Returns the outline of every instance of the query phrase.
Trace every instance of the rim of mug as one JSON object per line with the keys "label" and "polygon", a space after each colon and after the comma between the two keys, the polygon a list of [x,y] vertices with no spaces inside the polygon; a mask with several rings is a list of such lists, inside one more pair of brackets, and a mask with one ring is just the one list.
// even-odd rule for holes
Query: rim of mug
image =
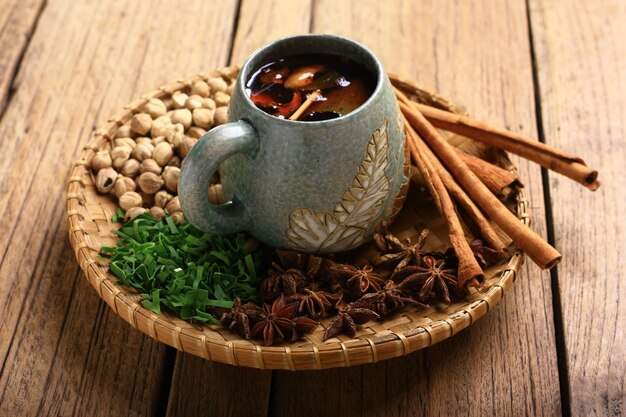
{"label": "rim of mug", "polygon": [[[241,69],[241,73],[238,80],[240,92],[245,98],[247,104],[264,117],[280,123],[295,124],[306,126],[312,126],[332,124],[346,121],[349,118],[354,116],[365,109],[369,103],[373,101],[383,88],[385,72],[380,61],[369,48],[358,42],[342,36],[331,34],[302,34],[280,38],[256,50],[250,55]],[[266,49],[281,43],[291,41],[309,38],[323,38],[351,44],[362,50],[372,61],[375,72],[376,84],[374,90],[365,102],[361,104],[358,108],[346,114],[336,118],[316,121],[309,121],[293,120],[277,117],[263,111],[254,104],[246,92],[246,86],[247,80],[252,64],[258,56],[264,53]],[[359,62],[363,65],[369,67],[367,63]]]}

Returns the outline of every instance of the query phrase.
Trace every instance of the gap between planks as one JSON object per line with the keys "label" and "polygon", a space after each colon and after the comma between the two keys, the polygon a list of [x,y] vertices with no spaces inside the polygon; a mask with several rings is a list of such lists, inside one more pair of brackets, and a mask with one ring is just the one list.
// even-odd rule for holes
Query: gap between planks
{"label": "gap between planks", "polygon": [[[571,417],[570,390],[565,342],[564,319],[559,287],[559,270],[558,265],[550,270],[550,279],[552,291],[552,301],[554,328],[554,333],[561,400],[561,411],[563,417]],[[530,11],[529,0],[525,0],[525,4],[532,69],[532,77],[537,129],[537,137],[540,142],[546,143],[545,131],[543,122],[541,92],[538,75],[538,61],[536,55],[533,31],[533,23]],[[555,175],[548,172],[548,170],[542,167],[541,174],[543,188],[547,238],[549,244],[555,247],[555,231],[550,192],[550,175]]]}
{"label": "gap between planks", "polygon": [[[27,26],[22,33],[14,34],[18,36],[12,44],[18,48],[13,52],[14,57],[9,59],[9,66],[5,70],[5,74],[0,74],[0,123],[1,123],[6,109],[9,105],[16,89],[16,80],[21,68],[23,59],[38,25],[40,17],[47,5],[47,0],[36,0],[40,2],[35,11],[33,16],[26,16]],[[7,19],[7,21],[0,31],[0,45],[4,44],[5,29],[11,25],[11,19],[14,11],[22,6],[21,0],[16,0]],[[25,12],[25,8],[22,8],[16,13]],[[5,49],[5,51],[11,53],[10,48]],[[26,41],[21,41],[23,37]]]}

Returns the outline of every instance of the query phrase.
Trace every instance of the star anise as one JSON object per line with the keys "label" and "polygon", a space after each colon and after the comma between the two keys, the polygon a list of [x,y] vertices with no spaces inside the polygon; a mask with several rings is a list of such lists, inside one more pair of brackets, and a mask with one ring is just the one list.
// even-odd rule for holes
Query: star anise
{"label": "star anise", "polygon": [[277,249],[276,251],[276,255],[283,268],[288,269],[296,269],[303,272],[311,282],[320,281],[326,281],[330,279],[330,267],[335,263],[327,258],[311,255],[289,250]]}
{"label": "star anise", "polygon": [[439,300],[450,303],[450,288],[456,288],[457,282],[454,270],[446,268],[445,262],[438,263],[434,257],[430,256],[424,256],[422,260],[423,266],[410,266],[399,272],[398,276],[404,278],[398,287],[405,291],[416,292],[418,300],[425,301],[435,294]]}
{"label": "star anise", "polygon": [[358,296],[368,292],[381,290],[381,286],[385,281],[381,275],[375,272],[371,266],[365,266],[362,268],[358,268],[354,266],[345,264],[337,264],[331,268],[338,276],[340,285],[353,295]]}
{"label": "star anise", "polygon": [[304,316],[299,316],[294,319],[295,326],[292,331],[290,340],[293,342],[301,338],[305,334],[312,332],[319,324],[319,322]]}
{"label": "star anise", "polygon": [[335,318],[331,322],[328,328],[326,329],[323,340],[325,341],[331,338],[339,336],[341,334],[345,334],[350,337],[354,337],[356,334],[357,326],[372,320],[381,318],[376,312],[366,308],[357,308],[349,306],[340,310]]}
{"label": "star anise", "polygon": [[384,266],[395,265],[391,278],[392,280],[400,270],[409,265],[419,265],[421,261],[421,251],[426,239],[430,233],[428,229],[423,229],[414,245],[407,242],[402,242],[397,238],[391,234],[386,234],[383,239],[379,234],[375,239],[376,244],[380,250],[387,253],[380,257],[376,264],[378,266]]}
{"label": "star anise", "polygon": [[387,315],[409,304],[422,308],[427,306],[424,304],[406,296],[401,288],[392,281],[388,281],[384,288],[375,293],[369,293],[364,295],[359,299],[351,304],[355,307],[369,309],[377,313],[382,317]]}
{"label": "star anise", "polygon": [[264,304],[263,309],[264,314],[261,320],[255,325],[250,333],[252,337],[258,337],[263,336],[265,346],[270,346],[274,343],[276,339],[285,339],[291,337],[296,324],[295,320],[296,304],[286,304],[284,295],[281,295],[272,305]]}
{"label": "star anise", "polygon": [[331,260],[327,258],[311,255],[310,254],[307,264],[307,274],[311,282],[327,282],[332,280],[333,275],[330,269],[336,264]]}
{"label": "star anise", "polygon": [[470,247],[476,259],[480,266],[484,269],[488,265],[492,263],[494,259],[498,256],[498,252],[485,245],[483,241],[479,239],[475,239],[470,243]]}
{"label": "star anise", "polygon": [[268,277],[261,281],[259,288],[259,294],[260,298],[266,301],[270,301],[276,299],[281,293],[287,295],[294,294],[302,289],[307,282],[306,277],[302,271],[292,268],[286,270],[274,262],[268,272]]}
{"label": "star anise", "polygon": [[327,310],[335,306],[339,302],[342,297],[341,293],[332,294],[328,292],[319,290],[313,286],[313,289],[305,288],[303,293],[294,294],[288,297],[287,302],[295,302],[298,306],[298,313],[305,313],[312,318],[317,319],[325,314]]}
{"label": "star anise", "polygon": [[236,332],[247,339],[250,339],[250,326],[253,325],[263,318],[263,310],[255,304],[250,302],[243,304],[239,298],[235,298],[234,305],[231,310],[222,314],[220,321],[222,325]]}

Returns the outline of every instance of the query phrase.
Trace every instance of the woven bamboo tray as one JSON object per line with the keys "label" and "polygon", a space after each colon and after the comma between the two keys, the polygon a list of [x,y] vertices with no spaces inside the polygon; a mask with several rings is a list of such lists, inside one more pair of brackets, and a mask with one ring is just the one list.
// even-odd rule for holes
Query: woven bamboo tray
{"label": "woven bamboo tray", "polygon": [[[119,226],[110,221],[117,208],[116,201],[97,193],[87,166],[96,151],[104,147],[120,126],[128,122],[136,111],[151,98],[166,98],[176,91],[188,88],[195,82],[219,75],[226,79],[236,78],[238,68],[228,67],[162,87],[132,102],[95,133],[72,168],[68,186],[67,203],[67,219],[70,241],[77,259],[87,278],[98,294],[116,313],[134,327],[155,339],[183,351],[211,360],[239,366],[266,369],[309,370],[351,366],[376,362],[408,354],[441,341],[468,327],[494,307],[511,285],[523,260],[523,255],[518,252],[486,271],[486,285],[480,292],[473,289],[465,301],[448,305],[437,305],[418,311],[408,308],[382,321],[371,321],[360,327],[354,339],[343,336],[323,342],[323,333],[331,318],[324,319],[315,331],[296,343],[264,348],[260,341],[244,340],[219,325],[202,325],[192,324],[167,313],[156,315],[140,305],[141,297],[132,289],[115,284],[116,278],[108,272],[106,263],[97,256],[102,245],[113,246],[117,240],[111,230]],[[414,236],[424,227],[431,229],[430,248],[447,246],[447,230],[443,219],[436,213],[423,192],[414,187],[391,231],[402,238]],[[447,100],[411,81],[390,74],[393,84],[417,101],[459,113],[463,112]],[[523,224],[529,225],[528,202],[520,191],[514,203],[517,214]]]}

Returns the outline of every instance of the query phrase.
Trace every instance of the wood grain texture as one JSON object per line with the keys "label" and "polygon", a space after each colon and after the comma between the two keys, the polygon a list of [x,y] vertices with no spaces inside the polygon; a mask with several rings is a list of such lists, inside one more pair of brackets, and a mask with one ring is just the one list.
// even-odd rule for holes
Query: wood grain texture
{"label": "wood grain texture", "polygon": [[[525,266],[511,291],[497,308],[468,330],[425,351],[382,363],[358,368],[307,373],[303,376],[286,372],[274,372],[271,411],[276,415],[325,415],[338,414],[346,416],[375,415],[403,416],[414,415],[555,415],[561,412],[551,301],[550,277],[533,266]],[[455,2],[451,1],[395,2],[392,8],[388,2],[367,1],[337,2],[330,0],[314,3],[313,31],[330,32],[352,37],[370,47],[381,59],[387,70],[411,77],[435,89],[456,103],[464,105],[473,116],[536,138],[531,56],[524,2],[487,1]],[[540,169],[516,159],[532,203],[533,229],[544,236],[546,232]],[[299,386],[299,396],[289,395],[294,386]]]}
{"label": "wood grain texture", "polygon": [[626,45],[624,34],[626,23],[626,3],[618,1],[533,1],[531,5],[531,21],[536,54],[543,123],[546,143],[585,155],[589,163],[599,169],[602,187],[594,194],[557,175],[549,173],[555,244],[567,256],[557,271],[561,305],[571,413],[575,416],[609,416],[626,415],[626,276],[624,268],[626,253],[626,199],[623,192],[626,125]]}
{"label": "wood grain texture", "polygon": [[62,0],[48,2],[22,62],[16,81],[17,88],[0,123],[3,150],[0,154],[0,228],[4,231],[0,238],[0,354],[0,416],[66,415],[71,416],[130,415],[156,415],[165,405],[161,391],[170,379],[169,349],[128,326],[103,303],[86,281],[75,260],[68,242],[64,216],[65,188],[70,165],[81,146],[87,142],[91,131],[132,99],[164,82],[214,67],[227,61],[236,6],[236,1],[223,1],[210,7],[200,0],[182,3],[171,0],[122,3],[114,1],[78,2]]}
{"label": "wood grain texture", "polygon": [[205,416],[259,417],[266,416],[270,397],[271,371],[235,367],[207,360],[187,354],[178,354],[175,368],[167,411],[167,416]]}
{"label": "wood grain texture", "polygon": [[12,84],[16,71],[27,45],[38,18],[45,4],[45,0],[4,0],[0,2],[0,117],[2,114],[12,90],[16,88]]}
{"label": "wood grain texture", "polygon": [[231,65],[242,65],[248,56],[257,49],[272,41],[280,38],[309,32],[310,28],[313,0],[242,0],[236,34],[231,55]]}

